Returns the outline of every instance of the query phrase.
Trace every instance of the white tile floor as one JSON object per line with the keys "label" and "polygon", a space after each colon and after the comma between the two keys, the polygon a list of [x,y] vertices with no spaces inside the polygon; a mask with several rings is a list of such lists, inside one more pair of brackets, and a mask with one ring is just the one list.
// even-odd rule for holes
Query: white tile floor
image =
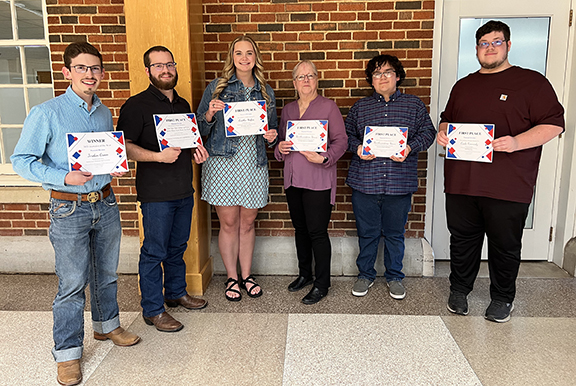
{"label": "white tile floor", "polygon": [[[83,362],[84,385],[120,386],[127,385],[283,385],[287,386],[316,385],[573,385],[576,372],[576,320],[572,318],[531,318],[517,317],[505,324],[490,323],[479,317],[324,314],[308,314],[178,313],[178,318],[187,326],[179,333],[161,333],[146,325],[137,312],[120,313],[122,324],[143,338],[140,344],[126,348],[116,347],[110,341],[102,342],[93,340],[88,313]],[[50,355],[52,312],[1,311],[0,319],[0,385],[55,386],[56,367]]]}

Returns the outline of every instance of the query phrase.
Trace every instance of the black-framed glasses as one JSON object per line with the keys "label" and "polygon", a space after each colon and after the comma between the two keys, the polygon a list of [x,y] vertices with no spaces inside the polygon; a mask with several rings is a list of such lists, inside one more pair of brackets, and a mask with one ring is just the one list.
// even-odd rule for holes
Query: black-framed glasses
{"label": "black-framed glasses", "polygon": [[372,73],[372,77],[378,79],[379,79],[383,76],[387,78],[388,78],[392,77],[395,73],[395,71],[391,70],[383,72],[376,72]]}
{"label": "black-framed glasses", "polygon": [[89,69],[93,74],[101,74],[103,69],[103,67],[98,65],[94,66],[79,65],[75,65],[70,67],[74,69],[76,73],[82,74],[86,73]]}
{"label": "black-framed glasses", "polygon": [[154,69],[156,71],[162,71],[164,67],[171,71],[175,70],[177,63],[175,62],[169,62],[167,63],[158,63],[150,64],[149,67],[150,68]]}
{"label": "black-framed glasses", "polygon": [[294,78],[294,80],[302,82],[303,81],[306,79],[310,81],[314,80],[317,76],[318,75],[312,74],[309,74],[305,75],[300,75]]}
{"label": "black-framed glasses", "polygon": [[482,49],[485,49],[488,48],[491,44],[493,48],[499,47],[507,40],[503,40],[499,39],[491,42],[482,42],[478,44],[478,47]]}

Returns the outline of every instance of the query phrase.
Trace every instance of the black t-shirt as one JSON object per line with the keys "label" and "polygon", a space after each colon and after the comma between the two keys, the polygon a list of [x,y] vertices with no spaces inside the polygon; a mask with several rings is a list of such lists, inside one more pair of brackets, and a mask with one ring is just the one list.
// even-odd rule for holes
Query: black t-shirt
{"label": "black t-shirt", "polygon": [[[147,90],[129,98],[121,109],[117,126],[117,130],[124,132],[126,139],[130,140],[135,144],[145,149],[160,152],[159,144],[156,134],[153,114],[191,113],[190,104],[174,91],[174,97],[172,102],[154,86],[150,85]],[[193,194],[192,179],[192,156],[191,149],[183,149],[175,163],[143,162],[138,162],[136,177],[137,199],[141,202],[156,202],[176,200],[188,197]]]}

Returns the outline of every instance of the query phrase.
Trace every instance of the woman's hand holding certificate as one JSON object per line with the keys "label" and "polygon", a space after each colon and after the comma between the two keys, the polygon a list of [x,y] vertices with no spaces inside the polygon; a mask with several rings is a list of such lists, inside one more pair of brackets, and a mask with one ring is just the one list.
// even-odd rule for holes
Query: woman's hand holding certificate
{"label": "woman's hand holding certificate", "polygon": [[263,134],[268,130],[268,120],[266,106],[266,102],[263,100],[259,101],[227,102],[224,107],[224,118],[227,137],[238,136],[243,136]]}
{"label": "woman's hand holding certificate", "polygon": [[291,143],[290,151],[297,151],[327,152],[328,124],[328,120],[295,120],[287,122],[286,137],[286,141]]}

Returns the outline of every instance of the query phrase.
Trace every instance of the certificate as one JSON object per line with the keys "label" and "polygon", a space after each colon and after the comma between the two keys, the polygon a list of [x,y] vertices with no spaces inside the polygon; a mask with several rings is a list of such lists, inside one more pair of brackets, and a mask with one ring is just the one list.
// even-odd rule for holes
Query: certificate
{"label": "certificate", "polygon": [[195,114],[180,113],[182,114],[173,114],[153,115],[156,129],[156,133],[161,151],[169,147],[179,147],[183,149],[190,148],[195,148],[202,143],[201,137],[199,132]]}
{"label": "certificate", "polygon": [[286,141],[290,142],[292,146],[290,150],[295,151],[327,152],[328,120],[296,120],[287,122],[286,137]]}
{"label": "certificate", "polygon": [[447,131],[448,141],[446,156],[447,159],[483,162],[491,163],[493,156],[493,145],[495,124],[456,124],[449,123]]}
{"label": "certificate", "polygon": [[257,101],[231,102],[225,103],[224,112],[226,135],[228,137],[243,136],[263,134],[268,130],[268,123],[266,105],[265,100]]}
{"label": "certificate", "polygon": [[66,133],[68,156],[69,171],[77,170],[90,172],[95,175],[109,174],[115,172],[125,172],[129,171],[127,162],[124,138],[124,134],[121,130],[120,132],[100,132]]}
{"label": "certificate", "polygon": [[393,156],[401,158],[406,156],[406,146],[407,142],[408,128],[404,127],[392,127],[366,126],[365,129],[362,151],[362,155],[374,155],[377,157],[389,157]]}

